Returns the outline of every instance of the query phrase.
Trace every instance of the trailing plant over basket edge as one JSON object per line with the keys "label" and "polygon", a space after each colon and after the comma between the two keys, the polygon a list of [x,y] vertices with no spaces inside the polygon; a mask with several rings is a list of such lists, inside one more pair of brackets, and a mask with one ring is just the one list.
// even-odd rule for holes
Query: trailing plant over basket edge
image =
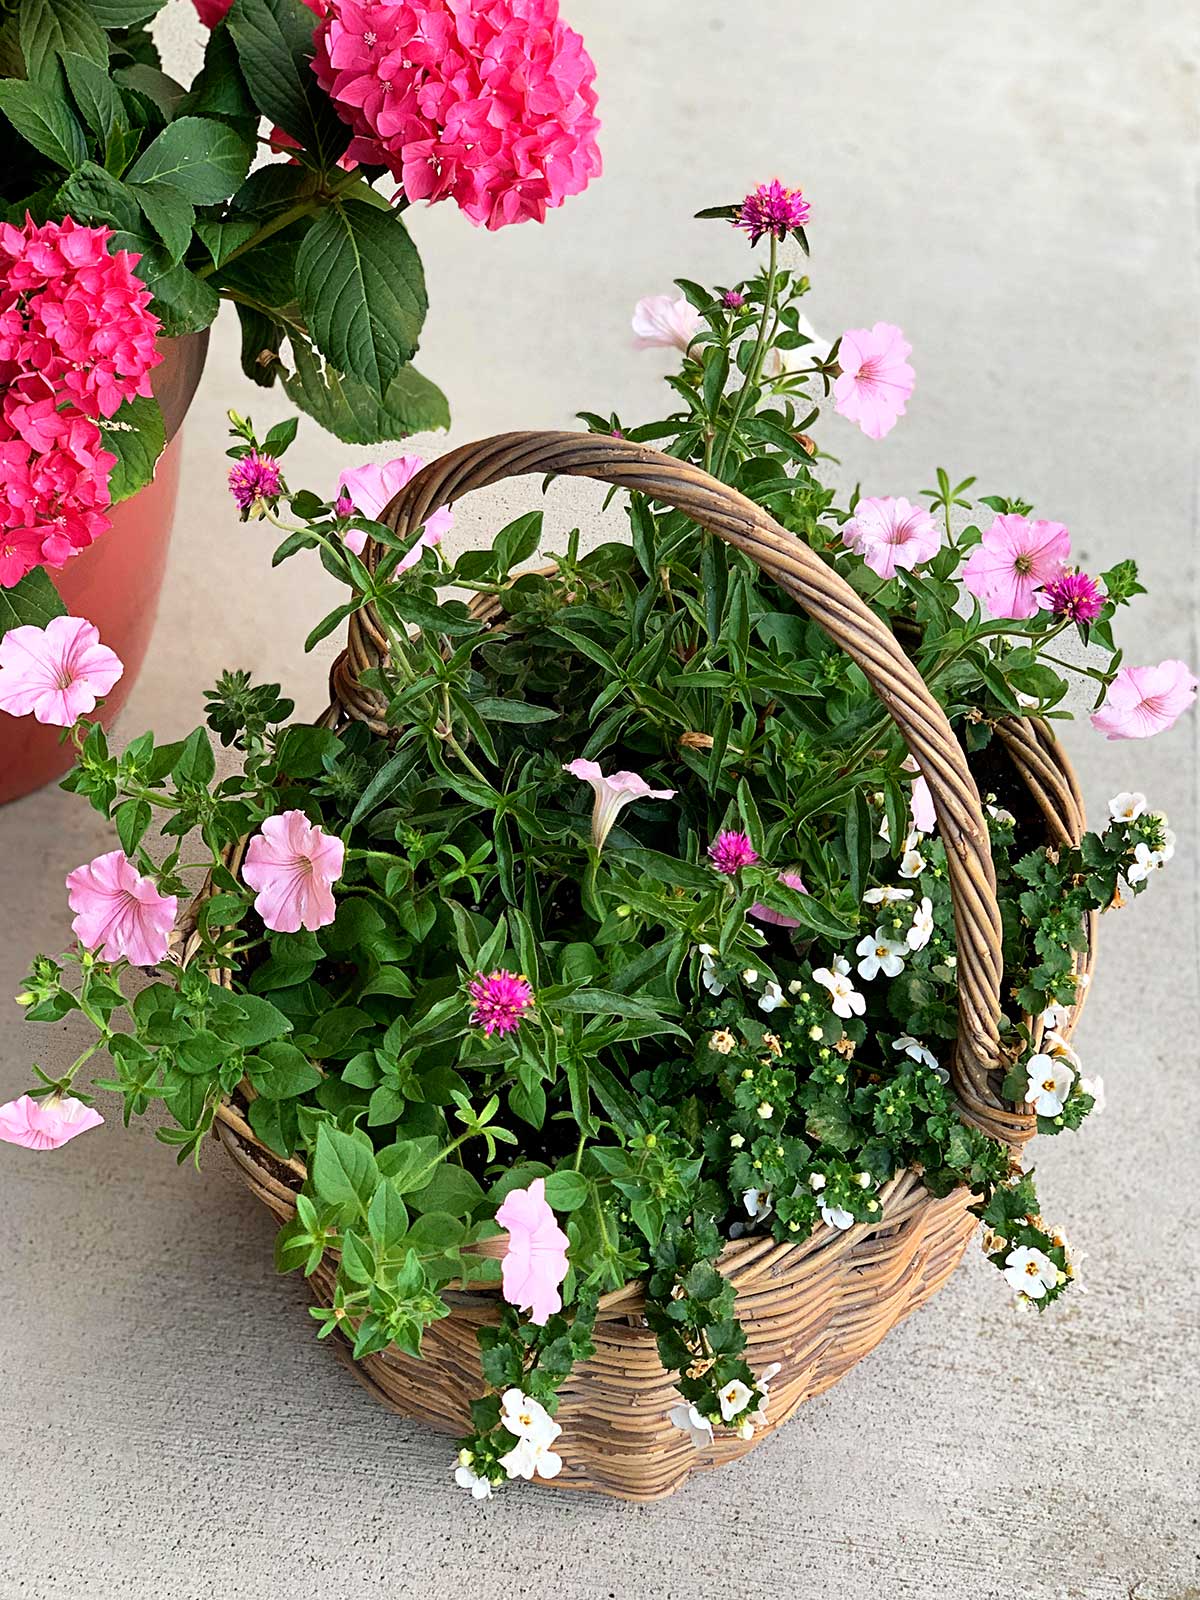
{"label": "trailing plant over basket edge", "polygon": [[544,216],[600,173],[593,66],[578,35],[559,19],[557,0],[481,0],[468,9],[433,0],[397,7],[367,0],[196,0],[209,34],[202,67],[188,86],[165,74],[150,28],[165,0],[0,0],[0,471],[0,624],[42,623],[61,609],[48,576],[107,531],[110,508],[147,484],[164,445],[164,423],[150,385],[160,339],[197,333],[211,324],[223,299],[237,307],[244,373],[259,387],[280,384],[296,405],[348,444],[370,444],[450,425],[446,398],[414,365],[427,306],[424,269],[403,215],[415,201],[452,199],[473,223],[491,229]]}
{"label": "trailing plant over basket edge", "polygon": [[[420,463],[353,468],[326,497],[286,482],[287,430],[264,439],[235,416],[230,485],[244,521],[280,531],[277,561],[313,549],[348,597],[312,629],[310,647],[368,606],[387,652],[361,679],[387,726],[298,724],[279,688],[228,672],[208,696],[207,727],[165,746],[146,733],[115,755],[88,716],[121,667],[81,618],[10,630],[0,644],[0,707],[69,728],[79,759],[66,784],[112,821],[119,844],[67,878],[76,942],[61,958],[37,957],[18,1001],[41,1023],[82,1013],[95,1037],[70,1069],[0,1110],[0,1137],[52,1149],[102,1120],[75,1078],[100,1051],[127,1119],[161,1103],[172,1122],[157,1135],[189,1159],[221,1116],[306,1176],[276,1247],[280,1270],[336,1267],[332,1300],[314,1311],[322,1336],[340,1329],[359,1357],[392,1346],[415,1357],[453,1282],[499,1283],[504,1310],[479,1336],[483,1384],[454,1475],[477,1498],[513,1476],[551,1478],[560,1471],[558,1392],[591,1345],[599,1295],[639,1278],[664,1367],[679,1376],[671,1422],[703,1449],[722,1428],[749,1438],[770,1419],[772,1369],[754,1372],[720,1255],[729,1238],[886,1226],[888,1181],[913,1168],[934,1196],[969,1186],[989,1254],[1025,1306],[1047,1307],[1077,1277],[1077,1261],[1009,1146],[960,1118],[948,1079],[956,1029],[957,955],[946,857],[930,789],[859,670],[751,561],[664,504],[629,495],[630,542],[543,551],[542,512],[530,511],[451,563],[441,547],[448,507],[403,538],[378,517]],[[1101,830],[1054,848],[994,729],[1003,718],[1063,718],[1068,674],[1095,688],[1094,726],[1113,741],[1163,732],[1195,701],[1196,678],[1181,661],[1128,667],[1112,635],[1116,613],[1142,590],[1132,561],[1092,578],[1071,568],[1068,529],[945,473],[912,500],[857,495],[839,507],[811,432],[825,403],[874,438],[893,427],[915,385],[903,334],[882,322],[823,344],[799,311],[810,283],[778,260],[789,236],[807,250],[805,197],[777,183],[714,212],[768,245],[758,274],[712,289],[689,280],[635,310],[637,341],[677,348],[673,414],[643,427],[588,412],[591,430],[664,449],[738,488],[837,571],[899,635],[971,756],[985,798],[1004,925],[1004,1095],[1049,1135],[1079,1127],[1104,1099],[1069,1043],[1089,915],[1141,894],[1175,849],[1167,821],[1137,792],[1114,795]],[[209,875],[189,925],[194,954],[181,965],[177,913]],[[239,755],[240,770],[220,777],[210,733]],[[166,859],[146,847],[158,817]]]}

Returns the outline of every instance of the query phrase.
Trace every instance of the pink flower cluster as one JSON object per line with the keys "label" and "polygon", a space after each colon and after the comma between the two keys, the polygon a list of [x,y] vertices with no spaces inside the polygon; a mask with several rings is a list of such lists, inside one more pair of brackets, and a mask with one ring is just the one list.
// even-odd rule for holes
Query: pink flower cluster
{"label": "pink flower cluster", "polygon": [[125,400],[151,393],[149,371],[161,359],[154,346],[160,323],[147,309],[151,296],[131,270],[138,257],[107,250],[111,230],[77,225],[71,218],[38,227],[28,216],[24,227],[0,223],[0,509],[0,586],[11,587],[38,564],[58,568],[107,529],[108,479],[117,458],[104,449],[95,417],[111,417]]}
{"label": "pink flower cluster", "polygon": [[756,245],[763,236],[771,235],[782,242],[793,229],[802,227],[809,219],[810,207],[801,190],[787,188],[777,179],[770,184],[761,184],[745,198],[732,220],[734,226],[749,233],[751,245]]}
{"label": "pink flower cluster", "polygon": [[317,31],[314,70],[341,116],[354,131],[347,158],[391,169],[409,200],[452,198],[473,222],[491,229],[533,218],[538,221],[600,173],[593,64],[579,35],[561,22],[556,0],[333,0]]}

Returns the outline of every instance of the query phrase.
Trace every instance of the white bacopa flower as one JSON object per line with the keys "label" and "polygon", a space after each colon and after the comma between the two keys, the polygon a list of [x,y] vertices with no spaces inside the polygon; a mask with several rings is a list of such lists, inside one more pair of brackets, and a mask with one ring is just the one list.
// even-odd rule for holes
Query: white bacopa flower
{"label": "white bacopa flower", "polygon": [[1128,823],[1137,819],[1145,812],[1147,805],[1146,796],[1139,792],[1121,792],[1109,800],[1109,815],[1112,822]]}
{"label": "white bacopa flower", "polygon": [[513,1449],[499,1459],[509,1478],[519,1477],[528,1481],[536,1475],[543,1479],[551,1479],[559,1474],[563,1465],[561,1456],[549,1448],[547,1443],[531,1437],[525,1437],[518,1440]]}
{"label": "white bacopa flower", "polygon": [[1079,1087],[1082,1092],[1092,1097],[1094,1102],[1092,1109],[1092,1114],[1099,1114],[1105,1109],[1106,1103],[1105,1087],[1103,1078],[1098,1075],[1094,1077],[1081,1076],[1079,1080]]}
{"label": "white bacopa flower", "polygon": [[733,1380],[720,1391],[718,1396],[721,1414],[724,1421],[728,1422],[742,1411],[753,1396],[753,1392],[742,1380]]}
{"label": "white bacopa flower", "polygon": [[864,904],[888,906],[910,900],[915,892],[911,889],[898,887],[884,886],[872,888],[866,891],[862,898]]}
{"label": "white bacopa flower", "polygon": [[1045,1030],[1053,1031],[1061,1029],[1071,1018],[1073,1007],[1052,1003],[1041,1013],[1040,1020]]}
{"label": "white bacopa flower", "polygon": [[757,1115],[764,1120],[768,1120],[773,1116],[774,1112],[773,1106],[770,1102],[764,1101],[757,1106]]}
{"label": "white bacopa flower", "polygon": [[1065,1060],[1040,1052],[1027,1062],[1028,1086],[1024,1101],[1033,1106],[1038,1115],[1050,1118],[1060,1115],[1075,1078],[1075,1073]]}
{"label": "white bacopa flower", "polygon": [[934,931],[934,923],[931,898],[925,895],[913,915],[913,921],[906,935],[906,943],[909,949],[914,952],[921,950],[927,945]]}
{"label": "white bacopa flower", "polygon": [[986,808],[989,815],[1000,824],[1008,826],[1015,826],[1016,822],[1015,816],[1009,810],[990,803]]}
{"label": "white bacopa flower", "polygon": [[744,1191],[742,1198],[748,1216],[752,1219],[758,1219],[767,1215],[772,1209],[772,1203],[769,1190],[749,1188]]}
{"label": "white bacopa flower", "polygon": [[698,948],[701,960],[701,980],[705,989],[715,997],[724,992],[725,984],[716,976],[716,949],[708,944],[701,944]]}
{"label": "white bacopa flower", "polygon": [[826,1187],[827,1180],[825,1176],[818,1172],[813,1172],[809,1177],[808,1182],[811,1189],[814,1193],[818,1193]]}
{"label": "white bacopa flower", "polygon": [[688,1434],[693,1446],[699,1449],[712,1445],[714,1436],[712,1422],[707,1418],[693,1405],[682,1402],[669,1409],[667,1416],[672,1425]]}
{"label": "white bacopa flower", "polygon": [[921,854],[920,850],[914,847],[907,847],[898,869],[900,876],[911,879],[918,877],[925,870],[927,863],[925,857]]}
{"label": "white bacopa flower", "polygon": [[1124,868],[1124,876],[1130,885],[1147,880],[1153,872],[1162,868],[1174,853],[1174,834],[1170,835],[1169,855],[1166,844],[1162,849],[1152,849],[1145,841],[1140,841],[1134,846],[1134,863]]}
{"label": "white bacopa flower", "polygon": [[763,993],[758,1000],[758,1008],[765,1013],[771,1013],[784,1002],[783,990],[776,980],[768,980]]}
{"label": "white bacopa flower", "polygon": [[866,1006],[865,997],[855,989],[849,977],[849,962],[842,956],[835,958],[832,970],[824,967],[814,970],[813,979],[827,989],[830,995],[834,1014],[844,1019],[864,1014]]}
{"label": "white bacopa flower", "polygon": [[454,1472],[454,1480],[457,1486],[469,1491],[473,1499],[480,1500],[490,1497],[493,1492],[493,1486],[490,1480],[474,1472],[469,1465],[459,1463]]}
{"label": "white bacopa flower", "polygon": [[1078,1072],[1081,1066],[1080,1058],[1066,1038],[1056,1031],[1050,1030],[1044,1036],[1042,1046],[1043,1052],[1058,1060],[1064,1060]]}
{"label": "white bacopa flower", "polygon": [[905,1034],[899,1036],[893,1041],[892,1048],[901,1051],[911,1059],[940,1074],[943,1070],[934,1054],[923,1042],[911,1035]]}
{"label": "white bacopa flower", "polygon": [[861,958],[857,967],[858,975],[866,981],[873,980],[881,971],[886,978],[894,978],[902,972],[908,950],[906,944],[890,938],[882,927],[877,927],[873,936],[868,936],[861,940],[855,950]]}
{"label": "white bacopa flower", "polygon": [[519,1388],[513,1387],[503,1393],[500,1422],[522,1441],[530,1440],[545,1445],[551,1444],[561,1433],[561,1426],[554,1420],[540,1403],[524,1394]]}
{"label": "white bacopa flower", "polygon": [[1042,1252],[1034,1247],[1018,1247],[1007,1256],[1005,1263],[1004,1276],[1014,1291],[1035,1300],[1043,1297],[1048,1290],[1057,1285],[1059,1268]]}
{"label": "white bacopa flower", "polygon": [[842,1208],[830,1205],[823,1201],[819,1201],[819,1207],[821,1216],[826,1225],[835,1230],[845,1231],[854,1225],[855,1219],[852,1213]]}
{"label": "white bacopa flower", "polygon": [[745,1144],[745,1136],[739,1133],[734,1133],[730,1138],[730,1144],[732,1148],[737,1149],[743,1148]]}

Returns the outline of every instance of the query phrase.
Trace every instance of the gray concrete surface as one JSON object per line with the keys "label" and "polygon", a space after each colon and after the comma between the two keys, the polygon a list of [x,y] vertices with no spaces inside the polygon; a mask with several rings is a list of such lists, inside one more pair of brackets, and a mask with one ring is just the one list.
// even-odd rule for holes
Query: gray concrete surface
{"label": "gray concrete surface", "polygon": [[[1182,841],[1177,862],[1136,909],[1106,921],[1101,975],[1080,1037],[1088,1068],[1107,1077],[1110,1109],[1084,1133],[1038,1152],[1047,1207],[1088,1254],[1090,1292],[1040,1320],[1010,1312],[998,1280],[976,1254],[938,1299],[744,1465],[697,1481],[673,1502],[645,1509],[515,1488],[481,1509],[449,1485],[447,1443],[379,1409],[315,1342],[299,1283],[273,1274],[270,1223],[212,1154],[202,1176],[180,1171],[147,1127],[106,1126],[53,1157],[0,1147],[0,1597],[301,1600],[324,1595],[803,1600],[1188,1600],[1200,1596],[1198,1550],[1197,1033],[1196,721],[1149,745],[1107,747],[1082,727],[1069,740],[1094,809],[1120,788],[1143,788],[1171,814]],[[1136,553],[1155,597],[1125,627],[1130,660],[1195,659],[1196,28],[1178,3],[824,5],[566,1],[600,65],[606,177],[547,224],[483,237],[446,206],[412,218],[430,273],[432,306],[422,364],[453,396],[456,441],[509,426],[564,425],[581,405],[644,416],[659,403],[662,361],[627,348],[630,305],[680,272],[727,279],[743,259],[733,235],[687,217],[776,172],[811,193],[818,328],[897,320],[912,339],[919,384],[907,419],[878,447],[834,419],[824,439],[875,492],[914,493],[940,464],[1031,500],[1069,525],[1089,566]],[[299,646],[324,593],[321,572],[302,561],[271,577],[264,536],[237,524],[221,493],[224,407],[278,414],[237,376],[232,323],[224,317],[187,435],[183,501],[157,639],[122,730],[177,734],[194,724],[201,690],[227,664],[283,679],[301,706],[318,706],[327,658],[303,660]],[[53,791],[0,812],[0,995],[13,993],[30,953],[64,940],[63,874],[107,844],[97,818]],[[33,1031],[0,1006],[0,1099],[24,1089]],[[298,453],[314,484],[330,483],[347,454],[306,424]],[[164,25],[176,58],[197,49],[184,0],[173,0]],[[459,538],[485,531],[518,496],[499,496],[460,518]],[[593,529],[597,499],[585,490],[554,502]],[[75,1034],[63,1027],[48,1054],[66,1059]]]}

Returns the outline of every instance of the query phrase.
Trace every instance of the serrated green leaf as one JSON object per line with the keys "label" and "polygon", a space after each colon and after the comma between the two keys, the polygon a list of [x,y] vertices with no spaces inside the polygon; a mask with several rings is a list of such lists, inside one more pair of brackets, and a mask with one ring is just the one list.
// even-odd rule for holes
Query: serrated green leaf
{"label": "serrated green leaf", "polygon": [[165,186],[178,191],[194,204],[205,205],[220,203],[230,197],[246,178],[252,150],[234,129],[215,119],[185,116],[170,123],[148,146],[128,174],[129,181],[144,187]]}
{"label": "serrated green leaf", "polygon": [[27,574],[14,587],[0,588],[0,635],[17,626],[28,625],[43,628],[55,617],[65,615],[66,609],[44,568],[38,567]]}
{"label": "serrated green leaf", "polygon": [[101,151],[106,151],[115,131],[128,130],[129,122],[120,96],[105,67],[74,52],[66,52],[62,59],[72,96],[81,116],[96,137]]}
{"label": "serrated green leaf", "polygon": [[225,21],[237,47],[239,62],[252,98],[262,114],[298,141],[326,171],[332,171],[349,143],[350,130],[338,117],[328,96],[320,88],[311,67],[313,52],[313,16],[300,0],[235,0]]}
{"label": "serrated green leaf", "polygon": [[54,58],[71,52],[105,67],[108,60],[108,40],[91,10],[79,0],[22,0],[18,18],[19,39],[28,77],[33,82],[42,79],[53,66]]}
{"label": "serrated green leaf", "polygon": [[448,428],[450,417],[447,401],[439,389],[409,364],[396,376],[382,402],[363,384],[322,363],[305,341],[292,337],[294,372],[284,375],[283,384],[288,396],[321,426],[345,443],[366,445],[401,439],[412,433]]}
{"label": "serrated green leaf", "polygon": [[146,184],[131,182],[128,187],[146,218],[161,240],[171,262],[179,262],[191,244],[195,222],[195,211],[191,201],[179,190],[165,183]]}
{"label": "serrated green leaf", "polygon": [[105,447],[117,455],[117,462],[112,471],[109,484],[113,504],[128,498],[152,480],[156,463],[165,445],[164,421],[159,406],[153,398],[139,396],[124,403],[110,419],[101,419],[100,427]]}
{"label": "serrated green leaf", "polygon": [[87,160],[87,144],[82,127],[68,106],[39,83],[3,79],[0,83],[0,109],[19,135],[56,165],[71,173]]}

